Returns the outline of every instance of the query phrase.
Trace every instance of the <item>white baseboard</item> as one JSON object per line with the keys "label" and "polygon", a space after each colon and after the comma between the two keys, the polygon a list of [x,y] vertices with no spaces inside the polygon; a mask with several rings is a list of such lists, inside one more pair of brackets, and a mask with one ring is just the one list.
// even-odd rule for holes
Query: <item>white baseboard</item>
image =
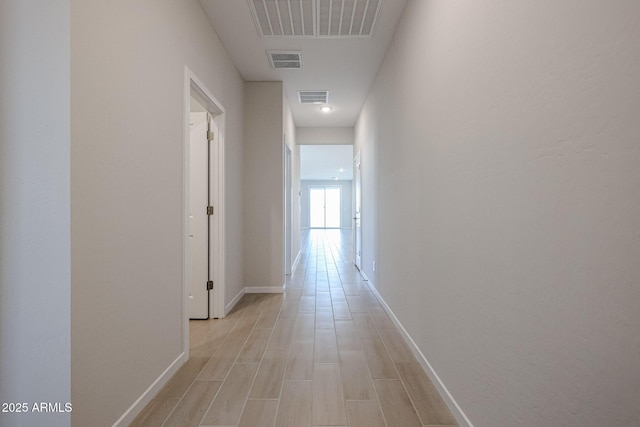
{"label": "white baseboard", "polygon": [[285,288],[285,284],[281,286],[271,287],[245,287],[245,293],[283,293]]}
{"label": "white baseboard", "polygon": [[229,303],[225,306],[224,313],[225,316],[232,310],[242,297],[245,293],[245,288],[243,288]]}
{"label": "white baseboard", "polygon": [[171,378],[188,359],[187,354],[181,353],[165,370],[143,393],[111,427],[126,427],[136,418],[145,407],[157,394],[160,390]]}
{"label": "white baseboard", "polygon": [[455,400],[434,369],[422,352],[383,298],[379,293],[373,283],[366,275],[363,271],[359,272],[366,281],[369,287],[372,292],[376,297],[400,332],[408,346],[410,347],[420,364],[435,386],[460,426],[463,427],[473,427],[472,423]]}
{"label": "white baseboard", "polygon": [[291,270],[291,274],[292,276],[295,272],[298,266],[299,262],[300,261],[302,252],[299,250],[297,255],[292,266]]}

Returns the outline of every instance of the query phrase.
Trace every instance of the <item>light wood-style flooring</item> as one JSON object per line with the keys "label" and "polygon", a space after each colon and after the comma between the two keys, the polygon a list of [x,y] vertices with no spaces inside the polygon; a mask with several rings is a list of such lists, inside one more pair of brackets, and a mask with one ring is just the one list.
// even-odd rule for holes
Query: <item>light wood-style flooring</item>
{"label": "light wood-style flooring", "polygon": [[227,317],[218,320],[192,321],[190,325],[190,359],[133,422],[133,426],[185,427],[190,426],[295,427],[347,426],[352,427],[411,427],[456,425],[455,420],[390,319],[352,263],[352,245],[351,230],[310,230],[303,233],[302,257],[297,269],[288,281],[286,294],[246,294]]}

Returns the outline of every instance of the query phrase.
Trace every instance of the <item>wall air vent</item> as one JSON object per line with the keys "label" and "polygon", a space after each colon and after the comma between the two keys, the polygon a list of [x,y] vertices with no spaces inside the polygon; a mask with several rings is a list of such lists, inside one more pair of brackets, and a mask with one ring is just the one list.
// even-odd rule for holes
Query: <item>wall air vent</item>
{"label": "wall air vent", "polygon": [[380,13],[383,0],[248,0],[260,36],[268,37],[372,37]]}
{"label": "wall air vent", "polygon": [[302,69],[302,56],[301,52],[289,51],[277,51],[267,50],[267,55],[271,66],[275,69]]}
{"label": "wall air vent", "polygon": [[314,91],[298,91],[298,96],[300,104],[324,104],[328,103],[328,99],[329,91],[320,91],[316,90]]}

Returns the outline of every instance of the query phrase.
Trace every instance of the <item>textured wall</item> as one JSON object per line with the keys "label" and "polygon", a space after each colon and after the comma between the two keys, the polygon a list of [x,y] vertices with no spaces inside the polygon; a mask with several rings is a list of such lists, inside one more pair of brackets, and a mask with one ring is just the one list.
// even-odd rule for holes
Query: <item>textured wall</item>
{"label": "textured wall", "polygon": [[[356,149],[363,152],[363,267],[470,419],[476,426],[631,426],[640,424],[640,309],[640,146],[637,141],[640,134],[640,3],[633,1],[524,1],[410,0],[356,127]],[[377,277],[371,271],[371,259],[377,259]]]}

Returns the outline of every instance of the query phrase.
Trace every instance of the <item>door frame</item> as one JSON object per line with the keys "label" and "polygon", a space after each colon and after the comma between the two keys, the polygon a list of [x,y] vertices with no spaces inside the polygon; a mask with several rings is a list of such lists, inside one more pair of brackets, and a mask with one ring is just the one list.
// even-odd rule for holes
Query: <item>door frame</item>
{"label": "door frame", "polygon": [[210,245],[210,257],[209,261],[210,275],[214,282],[213,292],[209,292],[210,317],[217,318],[224,318],[225,264],[224,199],[225,182],[224,141],[226,117],[225,110],[221,103],[214,97],[204,84],[189,68],[185,66],[184,78],[183,103],[184,120],[183,147],[183,241],[182,245],[183,263],[182,285],[183,305],[183,350],[188,356],[189,346],[189,320],[188,305],[189,283],[189,172],[190,103],[191,95],[209,112],[219,131],[219,140],[210,143],[210,157],[212,161],[209,182],[211,204],[215,209],[215,213],[210,221],[210,235],[213,241]]}

